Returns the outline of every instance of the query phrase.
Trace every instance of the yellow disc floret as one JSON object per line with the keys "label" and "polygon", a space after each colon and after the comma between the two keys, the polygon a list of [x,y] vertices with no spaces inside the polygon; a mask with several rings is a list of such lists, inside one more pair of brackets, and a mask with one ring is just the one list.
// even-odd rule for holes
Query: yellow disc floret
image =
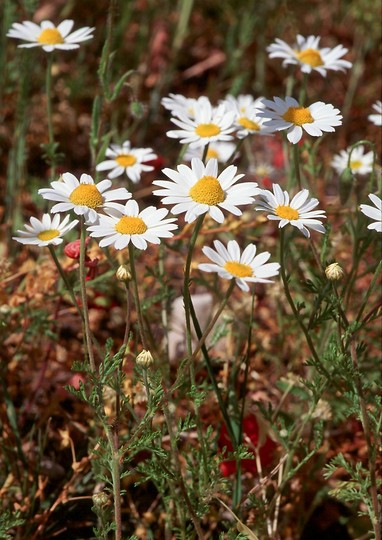
{"label": "yellow disc floret", "polygon": [[213,158],[218,159],[219,155],[217,151],[216,150],[212,148],[208,148],[207,153],[206,159],[211,159]]}
{"label": "yellow disc floret", "polygon": [[49,241],[59,236],[60,236],[60,231],[56,229],[48,229],[50,230],[46,230],[42,231],[37,235],[38,239],[44,242],[47,241]]}
{"label": "yellow disc floret", "polygon": [[95,184],[81,184],[76,188],[75,188],[69,197],[70,202],[77,206],[85,206],[94,209],[102,205],[103,201],[102,196]]}
{"label": "yellow disc floret", "polygon": [[275,208],[275,212],[280,218],[285,219],[290,221],[299,219],[299,215],[298,211],[294,209],[287,205],[280,205]]}
{"label": "yellow disc floret", "polygon": [[227,261],[224,265],[224,269],[228,271],[229,273],[235,277],[240,278],[251,277],[253,276],[253,272],[252,268],[248,265],[235,261]]}
{"label": "yellow disc floret", "polygon": [[317,67],[324,65],[324,63],[320,54],[320,52],[314,49],[309,48],[297,53],[296,54],[296,55],[299,61],[303,63],[307,64],[314,68]]}
{"label": "yellow disc floret", "polygon": [[123,216],[118,222],[115,226],[115,230],[121,234],[136,235],[144,234],[147,230],[147,226],[143,220],[139,217],[133,216]]}
{"label": "yellow disc floret", "polygon": [[37,41],[43,45],[56,45],[64,43],[64,40],[61,34],[58,29],[54,28],[47,28],[42,31],[40,35],[38,36]]}
{"label": "yellow disc floret", "polygon": [[130,167],[134,165],[137,161],[136,157],[134,155],[130,154],[119,154],[115,159],[115,160],[118,164],[119,165],[123,167]]}
{"label": "yellow disc floret", "polygon": [[217,205],[225,200],[225,193],[220,184],[217,178],[213,176],[204,176],[199,179],[189,191],[189,196],[196,202],[201,204],[205,204],[211,206]]}
{"label": "yellow disc floret", "polygon": [[199,124],[195,129],[195,133],[200,137],[204,138],[208,137],[212,137],[220,134],[221,130],[220,127],[215,124],[211,123],[207,123],[205,124]]}
{"label": "yellow disc floret", "polygon": [[359,160],[351,160],[350,164],[350,168],[355,171],[359,169],[362,165],[362,162]]}
{"label": "yellow disc floret", "polygon": [[238,119],[237,122],[239,124],[246,129],[250,131],[259,131],[260,129],[260,125],[257,123],[244,116]]}
{"label": "yellow disc floret", "polygon": [[308,108],[300,107],[289,107],[287,111],[281,116],[287,122],[289,122],[299,126],[309,123],[313,123],[314,120]]}

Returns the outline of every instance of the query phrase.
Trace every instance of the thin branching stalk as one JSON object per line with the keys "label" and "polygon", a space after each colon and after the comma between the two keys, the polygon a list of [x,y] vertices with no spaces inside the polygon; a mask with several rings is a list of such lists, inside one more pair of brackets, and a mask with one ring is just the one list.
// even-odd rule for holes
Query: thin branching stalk
{"label": "thin branching stalk", "polygon": [[301,176],[300,167],[300,154],[298,144],[293,144],[293,148],[292,149],[293,153],[294,169],[295,178],[296,178],[299,189],[300,191],[302,188]]}
{"label": "thin branching stalk", "polygon": [[96,371],[96,366],[95,362],[90,329],[88,305],[87,299],[86,282],[85,262],[86,248],[86,231],[84,223],[84,219],[81,215],[80,222],[81,232],[80,253],[79,266],[80,288],[83,316],[84,337],[85,349],[85,353],[89,360],[90,369],[94,374]]}
{"label": "thin branching stalk", "polygon": [[133,287],[135,305],[137,313],[138,326],[142,344],[144,349],[149,350],[148,340],[146,338],[144,323],[141,306],[138,287],[137,276],[135,264],[135,256],[134,247],[131,241],[128,246],[129,252],[129,256]]}

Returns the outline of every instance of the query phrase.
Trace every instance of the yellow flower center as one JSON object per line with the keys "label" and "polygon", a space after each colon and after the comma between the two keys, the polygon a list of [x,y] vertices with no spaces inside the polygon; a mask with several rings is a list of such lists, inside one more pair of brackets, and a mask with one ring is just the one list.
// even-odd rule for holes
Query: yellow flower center
{"label": "yellow flower center", "polygon": [[134,165],[137,161],[136,157],[134,155],[130,154],[119,154],[115,159],[115,160],[118,164],[119,165],[123,167],[129,167]]}
{"label": "yellow flower center", "polygon": [[253,272],[252,268],[248,265],[235,261],[227,261],[224,265],[224,269],[226,270],[235,277],[240,278],[251,277],[253,276]]}
{"label": "yellow flower center", "polygon": [[296,220],[300,217],[298,211],[286,205],[280,205],[276,207],[275,212],[280,218],[290,220]]}
{"label": "yellow flower center", "polygon": [[118,222],[115,226],[115,230],[121,234],[135,235],[144,234],[147,230],[147,226],[143,220],[139,217],[131,216],[123,216]]}
{"label": "yellow flower center", "polygon": [[359,160],[351,160],[350,164],[350,168],[353,170],[357,170],[362,166],[362,162]]}
{"label": "yellow flower center", "polygon": [[324,65],[324,63],[320,54],[320,52],[314,49],[309,48],[297,53],[296,54],[296,55],[299,61],[306,64],[310,65],[312,67],[318,67]]}
{"label": "yellow flower center", "polygon": [[38,36],[37,41],[43,45],[55,45],[64,43],[64,40],[60,32],[55,28],[47,28],[42,31],[40,35]]}
{"label": "yellow flower center", "polygon": [[208,137],[212,137],[218,135],[221,131],[220,127],[215,124],[211,123],[206,123],[208,124],[200,124],[196,127],[195,132],[198,136],[203,138]]}
{"label": "yellow flower center", "polygon": [[291,107],[281,116],[286,121],[294,124],[300,126],[307,123],[313,123],[314,120],[308,108],[300,107]]}
{"label": "yellow flower center", "polygon": [[213,206],[224,201],[225,199],[225,193],[216,177],[212,176],[204,176],[196,182],[189,192],[189,196],[196,202],[202,204],[206,204],[210,206]]}
{"label": "yellow flower center", "polygon": [[213,158],[218,159],[219,155],[219,154],[216,150],[212,148],[208,148],[207,153],[206,159],[210,159]]}
{"label": "yellow flower center", "polygon": [[251,131],[259,131],[260,129],[260,125],[255,122],[244,116],[238,119],[237,122],[246,129],[250,130]]}
{"label": "yellow flower center", "polygon": [[59,236],[60,235],[60,231],[56,229],[48,229],[50,230],[41,231],[37,236],[39,240],[44,241],[49,241]]}
{"label": "yellow flower center", "polygon": [[78,206],[86,206],[93,209],[101,206],[103,202],[102,196],[95,184],[81,184],[76,188],[75,188],[69,197],[70,202]]}

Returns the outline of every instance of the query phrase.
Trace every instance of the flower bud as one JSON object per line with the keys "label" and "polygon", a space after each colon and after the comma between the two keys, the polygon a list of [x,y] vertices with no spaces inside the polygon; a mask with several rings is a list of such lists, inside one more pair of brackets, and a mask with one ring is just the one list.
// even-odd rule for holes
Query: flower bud
{"label": "flower bud", "polygon": [[116,272],[116,277],[118,281],[126,283],[130,281],[131,281],[132,277],[130,272],[127,266],[125,265],[120,265]]}
{"label": "flower bud", "polygon": [[344,275],[344,272],[341,266],[337,263],[333,263],[328,266],[327,266],[325,270],[325,274],[328,280],[332,281],[336,281],[342,279]]}
{"label": "flower bud", "polygon": [[150,351],[144,349],[140,352],[136,358],[136,362],[140,367],[147,368],[154,364],[154,360]]}
{"label": "flower bud", "polygon": [[108,504],[109,500],[109,499],[108,495],[104,492],[100,492],[92,495],[92,500],[94,505],[98,507],[102,507]]}

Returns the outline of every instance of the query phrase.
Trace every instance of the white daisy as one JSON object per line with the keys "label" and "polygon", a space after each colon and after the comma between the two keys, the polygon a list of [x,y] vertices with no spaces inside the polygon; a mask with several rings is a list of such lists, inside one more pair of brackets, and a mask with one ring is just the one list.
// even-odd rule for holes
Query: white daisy
{"label": "white daisy", "polygon": [[254,196],[260,192],[256,183],[250,182],[234,185],[244,174],[236,175],[237,167],[232,165],[224,169],[218,176],[218,163],[216,159],[209,160],[206,165],[198,158],[193,158],[191,162],[191,168],[183,164],[178,166],[177,171],[167,168],[162,172],[173,181],[155,180],[154,184],[164,188],[153,192],[155,195],[163,197],[162,204],[173,204],[172,213],[176,215],[185,212],[185,222],[193,222],[198,216],[208,212],[213,219],[221,224],[224,220],[224,215],[221,208],[236,215],[243,214],[236,206],[250,204],[254,201]]}
{"label": "white daisy", "polygon": [[112,208],[106,208],[104,212],[108,215],[99,215],[99,224],[90,226],[87,230],[90,231],[90,236],[103,239],[99,242],[100,247],[113,245],[115,249],[120,250],[126,248],[131,241],[134,246],[142,250],[147,248],[147,243],[160,244],[160,238],[169,238],[173,236],[172,230],[176,229],[175,218],[164,219],[168,213],[167,209],[158,209],[153,206],[148,207],[140,212],[137,202],[133,200],[129,200],[125,205],[115,203]]}
{"label": "white daisy", "polygon": [[[373,152],[364,153],[364,146],[357,146],[352,150],[351,155],[350,164],[350,168],[353,174],[358,174],[363,175],[367,174],[371,172],[373,168]],[[346,150],[342,150],[338,155],[334,156],[331,165],[335,169],[339,175],[348,167],[349,162],[349,158],[350,148]]]}
{"label": "white daisy", "polygon": [[326,76],[326,70],[337,70],[344,71],[352,66],[351,62],[341,59],[349,50],[338,44],[335,48],[319,48],[320,37],[312,36],[305,38],[301,35],[297,35],[297,41],[292,48],[287,43],[277,37],[274,43],[267,47],[270,58],[283,58],[283,67],[289,64],[300,65],[302,73],[311,73],[312,70],[318,71],[322,76]]}
{"label": "white daisy", "polygon": [[290,223],[293,226],[297,227],[306,237],[310,237],[309,228],[325,234],[325,228],[319,220],[326,218],[325,211],[321,210],[312,210],[320,203],[316,198],[308,199],[309,193],[308,189],[303,189],[295,195],[291,201],[287,191],[283,191],[279,185],[273,183],[273,193],[268,190],[261,190],[260,197],[255,203],[255,209],[270,212],[267,217],[271,220],[280,220],[279,229]]}
{"label": "white daisy", "polygon": [[363,204],[360,205],[361,212],[376,222],[369,224],[367,228],[373,230],[373,229],[378,232],[382,232],[382,202],[381,198],[374,194],[369,194],[368,196],[375,206],[375,207],[369,205]]}
{"label": "white daisy", "polygon": [[382,102],[380,101],[376,101],[372,106],[372,107],[376,112],[378,114],[372,114],[368,116],[368,119],[377,126],[382,126]]}
{"label": "white daisy", "polygon": [[300,141],[303,134],[303,129],[312,136],[320,136],[325,132],[334,132],[334,126],[338,126],[342,124],[342,117],[339,110],[335,108],[330,104],[326,104],[322,102],[316,102],[306,108],[302,106],[292,97],[286,97],[285,100],[274,96],[274,100],[263,100],[266,109],[258,111],[259,117],[266,118],[265,126],[271,128],[272,131],[276,131],[287,130],[287,137],[290,142],[295,144]]}
{"label": "white daisy", "polygon": [[130,141],[125,141],[121,146],[113,144],[106,151],[106,157],[112,158],[99,163],[96,167],[96,171],[103,171],[110,170],[108,177],[112,179],[122,175],[124,173],[136,184],[140,179],[142,171],[143,172],[154,170],[154,166],[144,164],[147,162],[158,158],[151,148],[131,148],[131,144]]}
{"label": "white daisy", "polygon": [[73,174],[68,172],[63,174],[60,181],[53,181],[51,184],[52,188],[47,188],[39,189],[38,192],[45,199],[59,202],[50,210],[54,213],[59,212],[64,212],[72,210],[78,215],[83,215],[88,222],[93,223],[97,221],[98,217],[97,211],[112,205],[114,201],[128,200],[132,196],[125,188],[121,188],[110,190],[112,183],[108,178],[96,184],[91,176],[86,174],[82,174],[79,181]]}
{"label": "white daisy", "polygon": [[57,27],[50,21],[44,20],[39,25],[30,21],[25,21],[21,23],[14,23],[8,32],[7,37],[22,39],[31,43],[19,45],[19,47],[24,47],[28,48],[41,46],[45,52],[51,52],[56,49],[69,50],[79,48],[79,43],[86,41],[93,38],[92,32],[96,29],[89,27],[83,27],[70,34],[74,23],[74,20],[63,20]]}
{"label": "white daisy", "polygon": [[214,240],[214,246],[216,251],[208,247],[204,247],[202,251],[214,264],[199,264],[198,268],[203,271],[210,272],[217,272],[220,277],[224,279],[235,279],[238,286],[245,292],[250,291],[247,282],[255,282],[266,283],[273,282],[267,278],[278,275],[280,266],[279,263],[269,263],[265,264],[270,257],[270,253],[266,252],[256,255],[257,247],[253,244],[249,244],[241,255],[239,244],[234,240],[229,241],[226,248],[220,240]]}
{"label": "white daisy", "polygon": [[190,117],[185,113],[181,111],[178,112],[178,118],[171,118],[172,122],[182,129],[167,131],[167,137],[180,139],[180,143],[189,144],[191,148],[203,147],[212,142],[217,141],[226,141],[234,139],[231,134],[235,129],[233,124],[235,115],[233,111],[226,111],[226,104],[221,104],[217,107],[213,108],[210,102],[206,97],[203,96],[194,103],[194,117]]}
{"label": "white daisy", "polygon": [[[219,163],[225,163],[229,161],[235,151],[236,147],[235,143],[229,142],[221,142],[217,141],[209,144],[206,157],[206,160],[213,159],[217,159]],[[191,161],[192,157],[197,157],[201,159],[203,155],[203,147],[195,148],[190,148],[188,147],[184,157],[184,161]]]}
{"label": "white daisy", "polygon": [[264,98],[260,97],[255,100],[251,95],[240,95],[236,97],[229,94],[223,102],[226,104],[227,110],[233,111],[235,114],[235,126],[237,130],[236,136],[241,139],[251,134],[258,134],[262,135],[271,133],[272,131],[264,125],[265,119],[258,116],[258,109],[264,108],[262,101]]}
{"label": "white daisy", "polygon": [[[172,115],[178,117],[181,115],[185,115],[190,118],[194,118],[195,114],[195,105],[197,107],[198,99],[194,98],[188,98],[180,94],[176,94],[170,93],[168,97],[162,98],[161,103],[167,110],[171,111]],[[202,96],[199,98],[199,102],[208,101],[207,97]]]}
{"label": "white daisy", "polygon": [[30,217],[30,225],[26,224],[24,226],[27,231],[19,230],[15,231],[21,236],[12,238],[22,244],[36,245],[40,247],[51,245],[60,245],[63,241],[62,236],[72,229],[78,224],[78,220],[69,221],[70,217],[66,216],[60,224],[60,215],[51,216],[52,215],[45,213],[40,220],[34,217]]}

